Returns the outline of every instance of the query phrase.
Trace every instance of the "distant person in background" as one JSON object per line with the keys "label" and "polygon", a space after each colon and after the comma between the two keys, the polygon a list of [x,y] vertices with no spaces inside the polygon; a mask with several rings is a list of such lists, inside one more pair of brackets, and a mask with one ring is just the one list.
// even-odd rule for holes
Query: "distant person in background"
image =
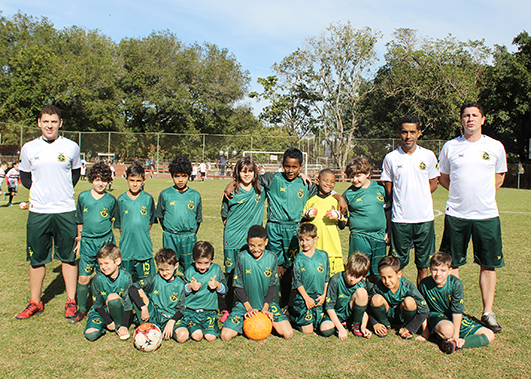
{"label": "distant person in background", "polygon": [[116,174],[114,166],[113,166],[111,161],[109,161],[109,167],[111,171],[111,181],[109,182],[109,186],[108,191],[112,191],[112,184]]}
{"label": "distant person in background", "polygon": [[224,176],[225,175],[225,171],[226,163],[225,158],[222,156],[219,163],[220,172],[220,176]]}
{"label": "distant person in background", "polygon": [[203,162],[205,161],[201,161],[200,166],[199,164],[199,169],[201,177],[201,180],[204,181],[206,177],[206,164]]}
{"label": "distant person in background", "polygon": [[[4,182],[6,172],[8,165],[9,164],[5,161],[2,161],[0,165],[0,195],[2,192],[1,187],[3,182]],[[6,196],[6,194],[3,195]]]}
{"label": "distant person in background", "polygon": [[12,167],[5,176],[7,184],[8,190],[9,201],[7,204],[8,207],[13,205],[13,198],[17,195],[18,191],[19,177],[19,161],[14,162]]}
{"label": "distant person in background", "polygon": [[85,180],[86,179],[86,175],[87,163],[83,158],[81,161],[81,168],[80,172],[81,176],[81,180]]}
{"label": "distant person in background", "polygon": [[75,300],[77,280],[77,269],[74,250],[77,231],[75,216],[76,205],[74,195],[74,186],[79,181],[81,164],[79,146],[74,142],[58,135],[62,122],[59,109],[52,105],[47,105],[42,108],[38,121],[42,136],[25,144],[22,149],[20,169],[22,185],[31,190],[31,201],[29,209],[27,225],[27,259],[30,263],[30,302],[24,311],[16,315],[16,319],[27,319],[34,315],[43,311],[44,307],[41,297],[46,270],[45,264],[52,261],[52,241],[55,246],[55,257],[62,261],[62,273],[65,284],[67,299],[65,307],[65,318],[71,318],[76,314],[77,308]]}

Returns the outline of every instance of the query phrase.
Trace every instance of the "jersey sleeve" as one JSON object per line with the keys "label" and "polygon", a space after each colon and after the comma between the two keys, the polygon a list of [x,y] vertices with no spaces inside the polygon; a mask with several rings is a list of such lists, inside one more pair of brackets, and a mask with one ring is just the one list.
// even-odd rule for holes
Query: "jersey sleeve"
{"label": "jersey sleeve", "polygon": [[417,305],[417,313],[427,313],[429,312],[429,308],[426,301],[423,296],[417,288],[410,282],[408,282],[409,284],[408,283],[409,296],[413,297]]}
{"label": "jersey sleeve", "polygon": [[495,169],[495,173],[505,173],[509,170],[507,170],[507,165],[506,152],[504,147],[502,143],[500,141],[499,146],[498,158],[497,160]]}
{"label": "jersey sleeve", "polygon": [[273,257],[273,261],[271,269],[271,273],[272,273],[270,281],[269,287],[274,286],[278,287],[279,285],[279,281],[278,264],[276,254],[272,253],[271,254]]}
{"label": "jersey sleeve", "polygon": [[325,283],[329,283],[330,279],[330,261],[327,253],[323,251],[323,252],[325,256],[325,268],[326,266],[325,273]]}
{"label": "jersey sleeve", "polygon": [[100,287],[99,279],[100,279],[99,275],[96,275],[93,280],[91,285],[92,293],[93,305],[95,309],[101,308],[105,306],[105,299],[102,294]]}
{"label": "jersey sleeve", "polygon": [[220,266],[216,264],[217,268],[218,268],[217,281],[221,283],[226,287],[227,287],[226,277],[225,276],[223,271]]}
{"label": "jersey sleeve", "polygon": [[443,145],[443,147],[439,155],[439,172],[442,174],[448,175],[450,172],[449,162],[448,157],[448,146],[449,142],[448,142]]}
{"label": "jersey sleeve", "polygon": [[83,196],[81,193],[78,197],[76,204],[75,220],[76,224],[83,224],[83,206],[82,202]]}
{"label": "jersey sleeve", "polygon": [[31,172],[31,163],[30,163],[27,151],[27,146],[26,144],[22,146],[20,157],[21,160],[19,166],[19,170],[22,171],[27,172]]}
{"label": "jersey sleeve", "polygon": [[439,177],[440,175],[438,168],[437,158],[434,153],[430,150],[430,151],[429,174],[428,172],[429,179],[433,179]]}
{"label": "jersey sleeve", "polygon": [[115,217],[114,221],[113,226],[115,229],[121,229],[121,219],[120,202],[120,198],[117,199],[115,206]]}
{"label": "jersey sleeve", "polygon": [[293,266],[293,271],[292,288],[295,289],[299,288],[299,287],[303,286],[302,279],[302,275],[301,275],[299,259],[298,260],[296,255]]}
{"label": "jersey sleeve", "polygon": [[229,200],[227,199],[223,196],[221,207],[221,215],[222,219],[227,218],[228,218],[229,210]]}
{"label": "jersey sleeve", "polygon": [[201,224],[203,220],[202,217],[202,200],[200,195],[198,192],[198,198],[196,210],[196,220],[199,225],[200,222]]}
{"label": "jersey sleeve", "polygon": [[156,210],[155,205],[154,199],[152,195],[148,194],[146,195],[149,195],[149,201],[151,205],[150,210],[151,208],[150,215],[150,225],[152,225],[156,222],[155,211]]}
{"label": "jersey sleeve", "polygon": [[380,179],[383,181],[392,182],[393,182],[393,178],[392,167],[389,157],[389,154],[385,156],[382,167],[382,171]]}
{"label": "jersey sleeve", "polygon": [[79,146],[77,143],[73,142],[75,146],[73,153],[73,155],[71,165],[71,169],[77,169],[81,168],[82,164],[81,165],[80,150]]}
{"label": "jersey sleeve", "polygon": [[164,197],[164,191],[159,194],[159,196],[158,201],[155,212],[155,217],[159,219],[164,219],[165,210]]}
{"label": "jersey sleeve", "polygon": [[276,172],[269,172],[258,176],[259,182],[259,184],[262,186],[267,190],[270,186],[275,176],[275,175],[279,174]]}
{"label": "jersey sleeve", "polygon": [[114,223],[119,214],[119,210],[118,205],[116,199],[113,195],[111,195],[113,202],[112,208],[110,214],[110,218],[112,221],[114,226]]}
{"label": "jersey sleeve", "polygon": [[450,311],[454,314],[460,314],[464,313],[464,292],[462,283],[459,279],[453,281],[453,287],[450,306]]}
{"label": "jersey sleeve", "polygon": [[234,269],[233,286],[236,287],[244,289],[243,276],[243,272],[242,263],[240,257],[241,254],[245,254],[245,252],[241,252],[243,253],[237,255],[236,258],[235,267]]}
{"label": "jersey sleeve", "polygon": [[139,280],[132,285],[136,287],[136,288],[141,289],[146,293],[146,295],[152,292],[153,291],[154,275],[158,275],[158,273],[156,273],[144,278]]}
{"label": "jersey sleeve", "polygon": [[337,282],[338,278],[337,275],[342,275],[342,273],[338,273],[331,278],[329,284],[325,301],[324,306],[324,310],[335,309],[335,305],[337,300],[338,292]]}
{"label": "jersey sleeve", "polygon": [[133,284],[131,275],[128,275],[128,278],[125,286],[124,291],[121,296],[123,301],[124,311],[129,311],[133,309],[132,303],[129,294],[129,287]]}

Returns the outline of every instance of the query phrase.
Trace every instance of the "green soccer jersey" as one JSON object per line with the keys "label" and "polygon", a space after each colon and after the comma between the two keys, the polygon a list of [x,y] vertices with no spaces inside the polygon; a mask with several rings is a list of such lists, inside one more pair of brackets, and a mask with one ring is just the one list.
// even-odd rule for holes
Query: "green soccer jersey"
{"label": "green soccer jersey", "polygon": [[334,309],[338,315],[348,315],[349,303],[352,296],[358,288],[367,288],[364,280],[361,280],[352,286],[348,285],[345,280],[345,271],[334,274],[330,281],[324,306],[325,311],[329,309]]}
{"label": "green soccer jersey", "polygon": [[376,293],[382,295],[389,304],[390,308],[394,308],[400,304],[406,297],[411,296],[415,301],[417,305],[417,313],[428,313],[429,309],[424,298],[415,285],[403,277],[400,280],[400,284],[396,293],[393,293],[390,289],[386,287],[380,279],[372,288],[370,294],[371,299]]}
{"label": "green soccer jersey", "polygon": [[218,294],[216,290],[213,290],[208,287],[208,282],[215,277],[215,280],[226,286],[224,274],[219,265],[212,263],[207,271],[202,274],[196,269],[194,265],[191,266],[185,271],[184,278],[185,283],[190,283],[193,279],[202,284],[198,291],[193,291],[186,296],[186,307],[195,310],[218,310]]}
{"label": "green soccer jersey", "polygon": [[310,189],[300,177],[291,181],[287,180],[283,173],[267,173],[259,176],[259,182],[265,188],[268,201],[268,221],[277,222],[300,222],[304,206],[309,197],[317,193],[317,186],[313,184]]}
{"label": "green soccer jersey", "polygon": [[268,291],[269,287],[279,285],[277,261],[276,255],[266,250],[260,259],[257,260],[246,250],[237,255],[234,273],[234,287],[243,288],[249,300],[250,305],[255,309],[260,310],[263,308],[265,297]]}
{"label": "green soccer jersey", "polygon": [[221,218],[226,218],[226,222],[224,230],[224,248],[229,249],[240,249],[246,245],[247,232],[250,226],[257,225],[262,225],[264,213],[265,195],[264,188],[261,186],[261,194],[256,193],[254,187],[247,191],[240,187],[237,193],[235,191],[232,198],[228,200],[224,197],[222,201],[221,214]]}
{"label": "green soccer jersey", "polygon": [[79,194],[76,208],[75,219],[77,224],[83,224],[83,228],[81,234],[82,237],[97,238],[106,236],[112,231],[113,221],[117,207],[116,206],[116,200],[114,196],[106,192],[100,199],[96,200],[91,193],[90,189]]}
{"label": "green soccer jersey", "polygon": [[157,272],[145,278],[138,281],[134,284],[135,287],[144,291],[150,301],[168,318],[173,317],[177,311],[184,311],[185,300],[184,283],[181,277],[175,275],[173,281],[167,281]]}
{"label": "green soccer jersey", "polygon": [[351,232],[365,234],[373,235],[379,238],[385,238],[385,235],[387,223],[384,206],[387,203],[384,186],[372,180],[368,188],[357,188],[351,185],[342,195],[348,204],[349,216],[349,228]]}
{"label": "green soccer jersey", "polygon": [[[301,251],[295,256],[293,270],[293,289],[297,289],[302,285],[308,294],[315,294],[322,295],[324,290],[325,283],[330,282],[330,272],[329,261],[327,253],[321,250],[316,249],[312,257],[308,257]],[[297,290],[297,296],[301,295]]]}
{"label": "green soccer jersey", "polygon": [[171,187],[164,190],[160,193],[155,214],[155,217],[163,220],[163,229],[168,232],[175,233],[182,233],[184,232],[193,233],[197,232],[198,224],[202,222],[202,209],[201,196],[196,190],[189,188],[183,193],[179,192],[175,187]]}
{"label": "green soccer jersey", "polygon": [[125,311],[132,310],[132,304],[130,300],[128,292],[129,288],[132,284],[132,278],[130,274],[120,268],[117,279],[113,280],[102,273],[99,273],[93,278],[92,283],[93,309],[106,308],[107,296],[112,293],[116,293],[121,297]]}
{"label": "green soccer jersey", "polygon": [[452,320],[452,314],[460,314],[464,313],[464,294],[462,282],[456,277],[450,274],[444,286],[440,288],[436,285],[432,277],[428,277],[422,280],[419,286],[419,290],[424,297],[431,313],[444,314],[448,319]]}
{"label": "green soccer jersey", "polygon": [[127,193],[122,194],[117,201],[117,207],[116,218],[114,224],[114,228],[121,229],[120,244],[120,248],[122,252],[122,260],[126,261],[137,260],[146,260],[153,257],[153,246],[150,234],[150,226],[155,222],[155,204],[152,196],[142,190],[135,200],[131,199]]}

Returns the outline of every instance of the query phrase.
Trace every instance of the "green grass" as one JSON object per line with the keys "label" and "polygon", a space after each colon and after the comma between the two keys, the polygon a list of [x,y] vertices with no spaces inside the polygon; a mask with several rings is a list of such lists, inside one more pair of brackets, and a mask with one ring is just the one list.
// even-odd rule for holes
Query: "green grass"
{"label": "green grass", "polygon": [[[529,353],[531,349],[531,322],[528,290],[531,286],[531,257],[529,232],[531,228],[531,191],[501,189],[497,196],[501,215],[506,267],[499,270],[495,310],[504,330],[490,346],[462,351],[447,357],[431,342],[404,341],[394,335],[381,339],[374,337],[369,340],[354,338],[351,333],[347,341],[341,342],[335,337],[304,336],[298,332],[289,342],[272,335],[264,341],[257,342],[238,337],[228,343],[218,340],[212,343],[187,341],[184,345],[167,340],[157,352],[143,353],[133,348],[132,340],[123,342],[110,333],[92,344],[83,337],[84,322],[71,326],[63,316],[65,298],[64,287],[57,260],[48,265],[44,288],[45,312],[25,321],[16,320],[13,316],[25,307],[29,298],[28,264],[25,260],[25,236],[27,211],[20,210],[18,206],[7,208],[0,200],[0,220],[3,232],[0,241],[0,278],[0,331],[3,341],[0,351],[0,377],[41,377],[45,378],[68,377],[108,378],[125,377],[261,377],[337,377],[446,378],[469,377],[480,378],[529,377],[531,372]],[[216,249],[215,261],[222,266],[222,224],[219,216],[221,192],[228,181],[210,180],[204,183],[190,183],[203,197],[203,221],[197,238],[212,241]],[[465,292],[467,313],[478,318],[482,309],[478,283],[478,267],[470,262],[461,271]],[[447,192],[440,187],[434,194],[434,206],[437,215],[435,225],[439,244],[442,233],[444,208]],[[148,179],[146,188],[156,199],[161,190],[171,185],[168,179]],[[154,225],[152,231],[155,251],[161,247],[160,225]],[[117,179],[112,193],[117,196],[127,190],[124,179]],[[415,267],[410,264],[405,271],[405,277],[415,281]],[[341,235],[344,253],[348,251],[348,231],[342,231]],[[26,200],[28,192],[22,188],[14,203]],[[91,187],[88,182],[79,182],[76,194]],[[341,193],[349,186],[345,183],[337,183],[336,190]]]}

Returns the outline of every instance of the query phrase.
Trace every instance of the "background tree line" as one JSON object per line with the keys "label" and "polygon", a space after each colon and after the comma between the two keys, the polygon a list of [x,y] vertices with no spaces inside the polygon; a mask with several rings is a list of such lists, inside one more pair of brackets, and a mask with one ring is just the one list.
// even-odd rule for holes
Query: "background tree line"
{"label": "background tree line", "polygon": [[[64,129],[90,131],[119,131],[132,135],[136,132],[285,135],[296,140],[305,135],[318,135],[327,146],[335,165],[343,167],[351,155],[354,138],[396,138],[396,120],[401,114],[414,113],[421,118],[424,138],[446,140],[459,135],[458,110],[465,100],[480,100],[488,112],[485,133],[503,141],[512,162],[527,162],[531,119],[531,37],[524,31],[513,40],[518,50],[512,54],[505,46],[487,47],[483,41],[460,41],[450,35],[442,39],[432,39],[410,29],[398,29],[386,45],[385,62],[378,66],[376,46],[383,34],[367,27],[357,29],[348,22],[330,24],[320,35],[307,38],[298,49],[273,66],[271,76],[257,79],[264,91],[248,93],[250,76],[228,50],[210,43],[186,45],[169,31],[155,32],[144,38],[125,38],[116,43],[98,31],[90,31],[74,26],[59,31],[44,17],[39,19],[19,13],[11,17],[0,17],[0,121],[33,125],[39,110],[44,103],[58,104],[68,122]],[[257,119],[242,101],[248,96],[269,101]],[[9,133],[3,136],[4,143],[9,142]]]}

